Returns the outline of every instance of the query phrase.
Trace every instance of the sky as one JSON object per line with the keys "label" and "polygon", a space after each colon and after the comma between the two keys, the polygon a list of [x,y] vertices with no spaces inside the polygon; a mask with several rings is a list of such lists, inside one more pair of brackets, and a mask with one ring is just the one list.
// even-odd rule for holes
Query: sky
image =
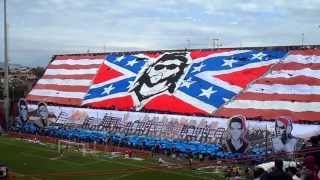
{"label": "sky", "polygon": [[[7,0],[7,14],[9,57],[10,63],[16,63],[29,66],[47,66],[52,56],[58,54],[97,52],[129,51],[144,50],[174,49],[197,48],[212,48],[214,38],[218,38],[223,47],[269,46],[284,45],[301,45],[303,32],[304,36],[304,44],[320,44],[320,0],[248,0],[244,1],[236,0],[112,0]],[[4,38],[3,31],[3,0],[0,0],[1,17],[0,42],[1,53],[0,61],[4,62],[3,53],[3,42]]]}

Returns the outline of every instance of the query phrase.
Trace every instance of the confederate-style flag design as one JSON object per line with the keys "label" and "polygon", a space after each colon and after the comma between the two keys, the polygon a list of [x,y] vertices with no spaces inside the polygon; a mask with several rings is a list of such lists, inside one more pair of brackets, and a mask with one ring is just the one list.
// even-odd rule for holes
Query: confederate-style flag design
{"label": "confederate-style flag design", "polygon": [[272,65],[280,60],[287,53],[283,51],[231,50],[233,49],[223,49],[221,50],[195,51],[156,53],[150,54],[112,55],[107,55],[103,64],[100,68],[82,104],[90,107],[105,108],[115,107],[116,109],[125,110],[133,109],[138,110],[150,110],[189,114],[210,114],[217,110],[221,105],[230,100],[244,89],[250,83],[267,72]]}

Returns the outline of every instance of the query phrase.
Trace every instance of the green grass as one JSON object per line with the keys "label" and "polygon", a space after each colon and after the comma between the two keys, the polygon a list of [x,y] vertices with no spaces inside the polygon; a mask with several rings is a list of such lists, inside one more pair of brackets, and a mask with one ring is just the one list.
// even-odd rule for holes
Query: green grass
{"label": "green grass", "polygon": [[17,179],[69,179],[75,179],[79,180],[84,179],[92,179],[129,180],[141,179],[162,180],[181,179],[185,180],[202,179],[224,179],[222,174],[205,173],[188,169],[171,169],[158,166],[155,160],[149,159],[141,161],[126,159],[122,157],[116,158],[112,158],[108,155],[100,153],[94,156],[90,155],[84,156],[80,153],[76,152],[65,152],[60,158],[55,145],[41,145],[19,140],[5,136],[0,136],[0,163],[4,163],[8,166],[10,171],[14,173]]}

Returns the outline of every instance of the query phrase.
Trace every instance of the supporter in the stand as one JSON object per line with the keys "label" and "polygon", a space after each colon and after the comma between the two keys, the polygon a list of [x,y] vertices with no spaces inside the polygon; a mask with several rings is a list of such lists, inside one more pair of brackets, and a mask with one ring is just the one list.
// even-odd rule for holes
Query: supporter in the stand
{"label": "supporter in the stand", "polygon": [[304,158],[303,166],[304,166],[301,173],[301,179],[304,180],[320,180],[320,173],[319,169],[320,169],[316,162],[316,160],[314,156],[308,156]]}
{"label": "supporter in the stand", "polygon": [[238,116],[234,116],[229,120],[228,127],[227,131],[228,135],[225,142],[225,145],[228,150],[234,153],[243,153],[247,151],[249,146],[248,142],[246,138],[247,131],[246,130],[246,119],[245,117],[241,115],[236,115]]}
{"label": "supporter in the stand", "polygon": [[8,176],[8,169],[5,165],[1,164],[0,165],[0,179],[6,179]]}
{"label": "supporter in the stand", "polygon": [[297,168],[293,167],[289,167],[287,168],[286,169],[286,173],[291,177],[292,177],[293,180],[299,180],[300,179],[297,175],[297,171],[298,173]]}
{"label": "supporter in the stand", "polygon": [[263,168],[259,167],[255,169],[254,168],[253,176],[254,180],[258,180],[263,179],[263,177],[266,173],[266,172]]}
{"label": "supporter in the stand", "polygon": [[265,176],[262,178],[260,179],[265,180],[292,180],[292,176],[291,178],[287,173],[283,171],[283,161],[279,159],[275,160],[275,165],[271,172],[270,172]]}
{"label": "supporter in the stand", "polygon": [[320,138],[319,140],[319,136],[312,136],[309,141],[310,143],[311,141],[311,146],[312,150],[311,150],[312,152],[311,153],[307,153],[306,157],[307,156],[309,156],[310,155],[315,157],[316,161],[316,162],[320,167],[320,153],[319,148],[320,148],[319,144]]}
{"label": "supporter in the stand", "polygon": [[293,152],[295,149],[298,139],[294,137],[293,137],[291,133],[293,128],[292,121],[290,117],[282,116],[278,118],[277,118],[275,122],[275,129],[276,135],[272,140],[273,148],[274,152]]}

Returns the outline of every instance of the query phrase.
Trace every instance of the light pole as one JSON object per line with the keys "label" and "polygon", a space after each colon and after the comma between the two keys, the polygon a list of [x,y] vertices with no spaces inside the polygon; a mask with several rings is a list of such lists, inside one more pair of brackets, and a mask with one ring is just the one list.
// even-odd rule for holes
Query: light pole
{"label": "light pole", "polygon": [[189,39],[187,39],[187,49],[190,49],[191,45],[191,43]]}
{"label": "light pole", "polygon": [[302,47],[304,44],[304,33],[302,33],[302,35],[301,39],[302,37],[301,42]]}
{"label": "light pole", "polygon": [[6,0],[3,0],[4,6],[4,94],[3,92],[4,98],[4,110],[6,125],[6,127],[7,131],[10,123],[9,120],[9,110],[10,112],[9,103],[9,91],[8,74],[9,73],[8,70],[9,66],[8,61],[7,42],[7,27],[6,10]]}
{"label": "light pole", "polygon": [[12,104],[14,104],[15,100],[15,87],[16,86],[12,85]]}
{"label": "light pole", "polygon": [[219,40],[218,38],[213,38],[212,41],[213,50],[214,49],[218,46],[219,42],[218,44]]}

